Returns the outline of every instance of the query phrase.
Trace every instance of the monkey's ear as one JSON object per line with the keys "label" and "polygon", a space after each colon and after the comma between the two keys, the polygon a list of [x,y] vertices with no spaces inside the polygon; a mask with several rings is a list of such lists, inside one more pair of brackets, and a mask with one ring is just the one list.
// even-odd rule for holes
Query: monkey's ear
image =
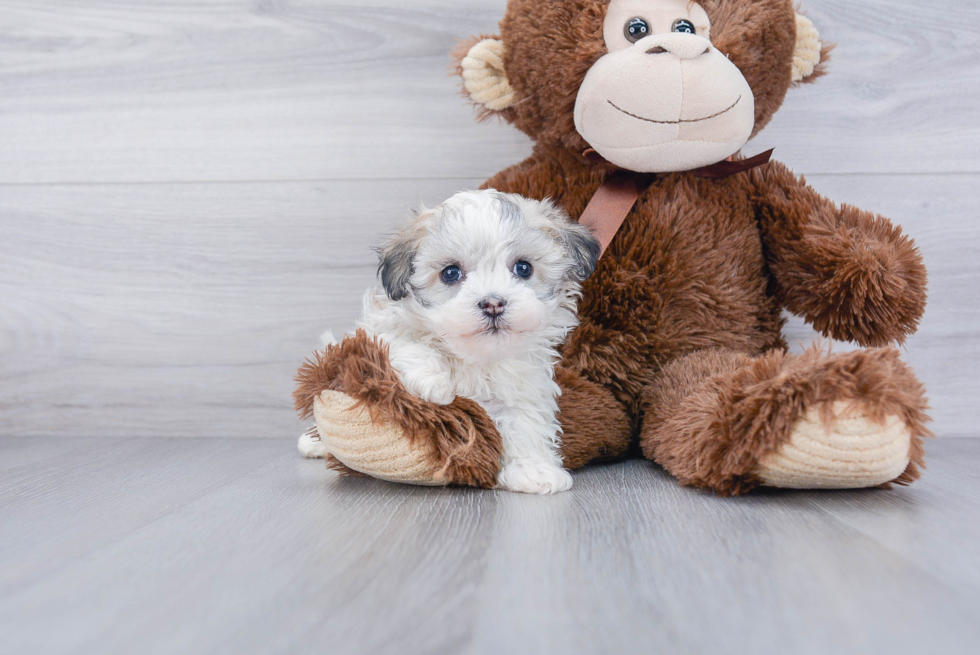
{"label": "monkey's ear", "polygon": [[796,42],[792,65],[792,80],[793,84],[813,82],[825,73],[825,64],[829,59],[829,55],[832,45],[824,46],[821,42],[819,33],[811,21],[804,15],[796,13]]}
{"label": "monkey's ear", "polygon": [[466,50],[465,55],[461,58],[458,69],[464,81],[465,88],[471,99],[483,108],[495,112],[500,112],[514,105],[516,101],[516,95],[507,78],[504,67],[505,49],[503,41],[498,38],[486,38],[477,42]]}

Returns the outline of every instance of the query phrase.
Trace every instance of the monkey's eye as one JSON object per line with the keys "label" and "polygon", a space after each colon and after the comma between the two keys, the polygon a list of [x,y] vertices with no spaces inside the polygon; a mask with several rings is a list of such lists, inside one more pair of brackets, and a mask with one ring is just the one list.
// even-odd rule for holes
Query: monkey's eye
{"label": "monkey's eye", "polygon": [[680,19],[673,22],[672,31],[679,33],[695,34],[696,31],[695,27],[691,21],[684,19]]}
{"label": "monkey's eye", "polygon": [[637,17],[632,19],[625,25],[624,32],[626,38],[632,43],[634,43],[651,34],[650,28],[647,22],[643,18]]}
{"label": "monkey's eye", "polygon": [[533,268],[531,264],[525,261],[518,261],[515,265],[513,271],[516,276],[523,279],[530,278],[533,272]]}
{"label": "monkey's eye", "polygon": [[463,277],[463,273],[459,266],[455,265],[450,265],[443,270],[440,277],[443,282],[448,285],[452,285],[458,283]]}

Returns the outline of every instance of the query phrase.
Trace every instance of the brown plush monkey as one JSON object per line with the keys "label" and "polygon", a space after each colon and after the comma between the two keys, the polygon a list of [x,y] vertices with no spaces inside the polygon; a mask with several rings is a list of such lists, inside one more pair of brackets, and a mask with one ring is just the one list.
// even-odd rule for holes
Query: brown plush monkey
{"label": "brown plush monkey", "polygon": [[[791,488],[858,488],[917,479],[927,431],[923,388],[892,346],[915,331],[926,302],[926,271],[915,245],[885,218],[824,199],[781,164],[741,165],[737,153],[747,140],[767,124],[793,85],[820,77],[828,55],[811,23],[788,0],[510,0],[499,36],[470,41],[459,61],[466,89],[485,115],[500,115],[536,141],[531,158],[492,177],[485,186],[540,199],[552,198],[576,219],[586,214],[612,239],[579,304],[581,323],[564,347],[558,374],[565,465],[572,468],[641,451],[683,482],[727,495],[744,493],[760,485]],[[315,356],[300,372],[296,400],[301,413],[316,416],[319,434],[335,468],[408,483],[495,486],[501,443],[492,423],[475,403],[459,398],[450,406],[431,405],[405,394],[379,346],[360,334]],[[835,356],[814,348],[801,356],[788,355],[781,332],[783,308],[802,316],[823,334],[869,348]],[[617,233],[617,207],[630,209]]]}

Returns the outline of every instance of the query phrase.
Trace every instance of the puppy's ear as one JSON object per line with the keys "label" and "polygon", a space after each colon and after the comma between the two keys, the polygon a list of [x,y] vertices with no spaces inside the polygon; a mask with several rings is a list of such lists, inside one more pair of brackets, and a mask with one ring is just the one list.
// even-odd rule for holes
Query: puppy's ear
{"label": "puppy's ear", "polygon": [[571,220],[567,213],[548,199],[539,201],[517,195],[509,195],[510,200],[523,209],[526,215],[532,217],[532,223],[537,224],[539,220],[547,224],[545,232],[549,234],[565,252],[570,259],[572,265],[568,267],[567,277],[580,282],[590,277],[594,271],[601,252],[601,245],[588,228]]}
{"label": "puppy's ear", "polygon": [[561,229],[559,238],[574,263],[571,273],[574,278],[581,282],[589,278],[595,270],[601,251],[601,246],[599,242],[585,226],[568,221]]}
{"label": "puppy's ear", "polygon": [[379,260],[378,274],[387,295],[393,301],[401,300],[409,295],[410,287],[410,279],[413,272],[413,264],[422,236],[422,231],[417,219],[416,223],[402,230],[390,238],[377,249]]}

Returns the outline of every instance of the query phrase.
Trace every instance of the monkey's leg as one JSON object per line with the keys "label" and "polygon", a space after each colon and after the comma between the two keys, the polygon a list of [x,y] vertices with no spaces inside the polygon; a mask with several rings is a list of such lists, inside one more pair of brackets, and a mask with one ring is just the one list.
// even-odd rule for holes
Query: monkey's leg
{"label": "monkey's leg", "polygon": [[645,391],[641,446],[645,455],[665,467],[683,484],[711,489],[721,495],[739,495],[761,485],[788,488],[865,488],[891,483],[907,484],[918,478],[923,459],[922,439],[929,435],[922,386],[893,348],[829,355],[815,348],[798,357],[775,351],[756,358],[726,350],[701,351],[680,359],[664,368]]}
{"label": "monkey's leg", "polygon": [[[476,403],[458,397],[449,407],[430,404],[407,393],[392,370],[386,352],[362,332],[319,354],[300,370],[295,396],[297,408],[305,416],[314,416],[322,450],[329,466],[347,475],[360,474],[396,482],[425,485],[452,484],[490,488],[496,485],[502,446],[500,435],[492,421]],[[559,366],[555,376],[563,391],[559,401],[564,466],[576,469],[593,460],[621,456],[629,447],[630,423],[621,405],[607,389]]]}
{"label": "monkey's leg", "polygon": [[294,394],[297,408],[304,417],[315,416],[317,431],[329,466],[347,475],[358,474],[401,483],[438,486],[451,484],[490,488],[496,485],[502,447],[500,435],[493,422],[478,404],[468,399],[457,398],[448,406],[437,405],[417,398],[406,391],[389,363],[387,351],[361,331],[354,336],[345,338],[342,343],[318,354],[300,369]]}
{"label": "monkey's leg", "polygon": [[620,457],[629,449],[632,425],[622,406],[608,389],[583,377],[572,370],[559,366],[556,372],[556,379],[562,390],[562,395],[558,398],[559,412],[559,421],[562,427],[561,448],[564,466],[570,469],[578,469],[593,461]]}

